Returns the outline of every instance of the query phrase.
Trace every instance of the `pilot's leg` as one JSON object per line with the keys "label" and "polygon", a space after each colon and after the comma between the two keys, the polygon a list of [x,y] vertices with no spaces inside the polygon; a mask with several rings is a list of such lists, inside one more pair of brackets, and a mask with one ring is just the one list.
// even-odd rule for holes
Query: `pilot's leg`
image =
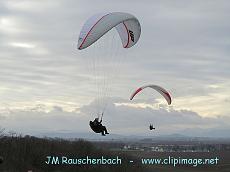
{"label": "pilot's leg", "polygon": [[109,134],[105,126],[103,126],[103,130],[105,131],[105,134]]}
{"label": "pilot's leg", "polygon": [[104,136],[105,136],[105,131],[103,126],[101,126],[101,135]]}

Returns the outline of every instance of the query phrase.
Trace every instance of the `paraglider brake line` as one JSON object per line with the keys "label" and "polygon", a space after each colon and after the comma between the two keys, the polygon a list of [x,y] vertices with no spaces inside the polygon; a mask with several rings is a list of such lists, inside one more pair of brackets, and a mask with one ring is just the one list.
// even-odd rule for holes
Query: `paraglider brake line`
{"label": "paraglider brake line", "polygon": [[101,120],[102,120],[104,112],[102,112],[101,116]]}

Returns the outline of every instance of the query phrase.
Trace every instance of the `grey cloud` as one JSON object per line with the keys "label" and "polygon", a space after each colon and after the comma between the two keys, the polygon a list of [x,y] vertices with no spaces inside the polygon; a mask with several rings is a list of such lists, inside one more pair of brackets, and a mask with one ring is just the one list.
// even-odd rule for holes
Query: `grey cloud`
{"label": "grey cloud", "polygon": [[52,132],[65,130],[66,131],[80,132],[89,130],[88,127],[88,119],[87,115],[82,115],[78,113],[74,112],[69,112],[63,111],[62,107],[54,106],[52,111],[49,112],[39,111],[43,109],[42,108],[40,104],[39,107],[36,107],[32,109],[23,110],[15,111],[11,111],[11,113],[5,119],[1,120],[1,126],[7,129],[8,130],[14,130],[21,133],[25,134],[28,133],[33,134],[37,134],[42,133],[48,131]]}
{"label": "grey cloud", "polygon": [[[198,129],[203,132],[203,136],[211,136],[209,131],[216,130],[216,131],[229,129],[229,116],[222,116],[215,118],[202,117],[195,112],[184,110],[176,110],[171,107],[168,111],[163,107],[155,110],[148,108],[131,107],[122,105],[116,107],[114,103],[110,103],[105,112],[103,122],[111,132],[117,134],[134,135],[139,134],[144,135],[148,135],[148,127],[149,123],[153,123],[157,127],[156,134],[158,135],[171,134],[175,133],[186,134],[196,136]],[[33,108],[25,110],[11,111],[7,117],[1,119],[2,126],[9,130],[14,130],[26,133],[39,134],[45,132],[57,132],[61,131],[78,132],[90,132],[88,124],[89,120],[93,120],[97,115],[93,111],[95,107],[95,102],[91,102],[89,105],[79,108],[79,112],[67,112],[60,106],[53,106],[53,109],[49,112],[44,112],[45,108],[45,105],[39,104]],[[117,98],[115,100],[111,100],[111,102],[130,102],[127,99]]]}

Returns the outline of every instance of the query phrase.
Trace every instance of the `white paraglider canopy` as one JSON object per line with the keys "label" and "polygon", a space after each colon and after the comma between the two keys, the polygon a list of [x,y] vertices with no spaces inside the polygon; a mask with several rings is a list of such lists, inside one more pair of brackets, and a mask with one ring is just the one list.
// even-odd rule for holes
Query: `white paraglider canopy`
{"label": "white paraglider canopy", "polygon": [[130,99],[131,100],[140,92],[144,89],[149,87],[150,88],[154,89],[155,90],[161,94],[166,100],[168,104],[169,105],[170,105],[172,101],[171,98],[170,94],[163,88],[159,86],[155,85],[146,85],[141,87],[136,90],[135,91],[131,96]]}
{"label": "white paraglider canopy", "polygon": [[99,39],[110,30],[115,27],[118,32],[122,42],[124,48],[129,48],[136,44],[139,39],[141,33],[141,29],[139,21],[132,15],[127,13],[119,12],[115,12],[111,13],[107,13],[99,14],[93,16],[86,21],[80,33],[78,41],[78,49],[81,50],[88,47],[98,40]]}

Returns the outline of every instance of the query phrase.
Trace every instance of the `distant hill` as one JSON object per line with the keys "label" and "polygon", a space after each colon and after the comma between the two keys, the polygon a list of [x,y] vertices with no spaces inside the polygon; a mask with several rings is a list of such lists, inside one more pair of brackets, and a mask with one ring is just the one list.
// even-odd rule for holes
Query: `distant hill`
{"label": "distant hill", "polygon": [[156,135],[150,136],[145,136],[133,135],[127,136],[115,134],[111,134],[104,136],[100,136],[102,135],[94,133],[72,132],[49,132],[45,133],[43,133],[35,136],[42,138],[44,137],[57,138],[61,138],[71,140],[78,139],[82,139],[90,141],[115,141],[130,142],[134,141],[139,142],[139,141],[143,142],[161,141],[185,141],[204,140],[220,140],[218,139],[225,140],[229,140],[230,138],[226,137],[221,137],[223,138],[217,137],[218,138],[212,137],[193,136],[178,134],[180,133],[176,133],[169,135],[164,135],[154,136]]}

